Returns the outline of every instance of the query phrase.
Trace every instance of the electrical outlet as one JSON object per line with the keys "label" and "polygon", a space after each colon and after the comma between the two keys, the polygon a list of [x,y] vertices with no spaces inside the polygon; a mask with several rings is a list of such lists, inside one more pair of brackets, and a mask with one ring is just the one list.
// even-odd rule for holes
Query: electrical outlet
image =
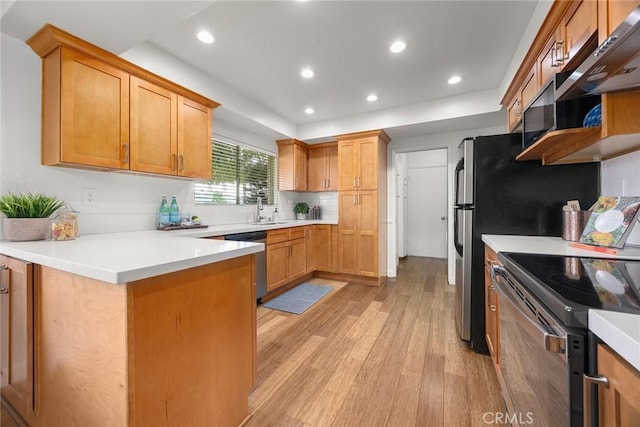
{"label": "electrical outlet", "polygon": [[90,206],[95,206],[98,204],[97,195],[97,189],[90,188],[86,188],[82,190],[82,197],[83,205]]}

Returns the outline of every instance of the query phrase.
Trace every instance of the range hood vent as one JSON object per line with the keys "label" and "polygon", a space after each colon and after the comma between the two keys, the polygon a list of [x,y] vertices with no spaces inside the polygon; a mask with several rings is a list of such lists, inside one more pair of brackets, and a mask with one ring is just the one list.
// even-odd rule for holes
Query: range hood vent
{"label": "range hood vent", "polygon": [[640,6],[638,6],[610,36],[579,66],[555,92],[556,101],[568,100],[590,95],[630,90],[640,88]]}

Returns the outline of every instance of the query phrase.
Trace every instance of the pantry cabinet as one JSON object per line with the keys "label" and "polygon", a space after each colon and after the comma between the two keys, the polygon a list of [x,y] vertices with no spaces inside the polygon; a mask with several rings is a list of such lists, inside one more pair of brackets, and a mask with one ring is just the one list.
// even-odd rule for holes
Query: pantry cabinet
{"label": "pantry cabinet", "polygon": [[339,217],[337,231],[337,264],[336,268],[338,273],[374,278],[374,284],[380,285],[386,275],[387,218],[386,197],[387,144],[390,140],[384,131],[379,130],[337,136],[339,153],[339,178],[338,189]]}
{"label": "pantry cabinet", "polygon": [[34,403],[34,321],[33,264],[6,256],[0,255],[0,325],[1,395],[27,423],[33,415]]}
{"label": "pantry cabinet", "polygon": [[282,191],[307,191],[307,146],[303,142],[293,139],[277,140],[278,150],[278,189]]}
{"label": "pantry cabinet", "polygon": [[26,42],[43,59],[42,164],[82,168],[133,171],[192,178],[211,178],[211,110],[219,105],[215,102],[126,61],[119,57],[48,24]]}
{"label": "pantry cabinet", "polygon": [[326,143],[328,144],[308,145],[308,191],[337,191],[338,187],[338,143]]}

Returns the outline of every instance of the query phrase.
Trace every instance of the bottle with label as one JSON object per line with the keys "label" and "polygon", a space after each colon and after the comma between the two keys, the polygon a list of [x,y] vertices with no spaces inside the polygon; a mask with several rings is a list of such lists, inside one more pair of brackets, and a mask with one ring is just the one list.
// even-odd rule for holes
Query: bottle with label
{"label": "bottle with label", "polygon": [[180,221],[180,214],[175,194],[174,196],[173,194],[171,203],[169,208],[170,222],[170,223],[174,224],[179,225]]}
{"label": "bottle with label", "polygon": [[170,225],[170,212],[169,207],[166,196],[167,195],[163,195],[159,211],[159,225],[161,226],[165,226]]}

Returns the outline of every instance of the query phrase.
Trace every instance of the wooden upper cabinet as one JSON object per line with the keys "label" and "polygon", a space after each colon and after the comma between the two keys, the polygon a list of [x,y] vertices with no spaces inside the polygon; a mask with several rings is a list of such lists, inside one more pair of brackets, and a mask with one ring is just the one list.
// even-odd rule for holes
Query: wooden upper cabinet
{"label": "wooden upper cabinet", "polygon": [[33,415],[34,406],[34,340],[33,264],[28,262],[0,255],[0,287],[7,292],[0,294],[1,314],[0,325],[1,396],[7,400],[23,419],[30,423]]}
{"label": "wooden upper cabinet", "polygon": [[26,42],[43,60],[43,100],[42,163],[46,165],[59,165],[84,168],[118,169],[194,178],[211,178],[211,110],[220,104],[139,67],[107,51],[89,43],[51,25],[47,24]]}
{"label": "wooden upper cabinet", "polygon": [[508,127],[510,132],[515,131],[518,127],[518,126],[522,121],[522,114],[523,108],[522,103],[521,92],[518,92],[511,102],[510,101],[507,108],[508,114]]}
{"label": "wooden upper cabinet", "polygon": [[278,147],[278,182],[279,190],[290,191],[307,191],[307,151],[306,144],[300,141],[294,139],[277,140]]}
{"label": "wooden upper cabinet", "polygon": [[356,174],[357,176],[356,168],[357,144],[353,141],[340,142],[338,146],[339,153],[338,154],[339,163],[338,174],[338,190],[352,190],[356,189]]}
{"label": "wooden upper cabinet", "polygon": [[605,41],[608,36],[618,27],[631,12],[635,8],[640,5],[640,1],[636,0],[602,0],[598,2],[597,20],[598,18],[598,45]]}
{"label": "wooden upper cabinet", "polygon": [[130,170],[171,175],[176,174],[177,166],[177,95],[171,91],[132,76],[131,81],[131,131],[130,154]]}
{"label": "wooden upper cabinet", "polygon": [[308,147],[308,191],[336,191],[338,188],[338,147],[337,143],[330,143],[328,144],[312,145]]}
{"label": "wooden upper cabinet", "polygon": [[563,19],[560,29],[560,39],[558,47],[558,57],[563,67],[570,63],[574,58],[578,57],[581,50],[591,38],[597,34],[598,30],[598,1],[594,0],[583,0],[574,3],[566,13]]}
{"label": "wooden upper cabinet", "polygon": [[534,66],[531,70],[526,79],[520,91],[520,98],[522,105],[522,111],[524,111],[524,108],[533,100],[537,93],[540,87],[538,83],[539,83],[536,67]]}
{"label": "wooden upper cabinet", "polygon": [[182,177],[211,179],[212,173],[212,114],[211,109],[202,104],[182,96],[178,96],[178,117],[177,124],[178,146],[177,157],[178,161],[177,168],[177,174]]}
{"label": "wooden upper cabinet", "polygon": [[129,138],[129,75],[113,66],[63,47],[59,47],[43,60],[43,84],[42,163],[46,165],[82,165],[92,167],[119,169],[128,169],[126,161]]}
{"label": "wooden upper cabinet", "polygon": [[[533,94],[537,93],[538,89],[544,87],[549,82],[553,75],[560,71],[560,64],[558,60],[558,41],[561,34],[558,26],[554,32],[545,44],[543,49],[537,60],[537,73],[537,84],[536,88],[533,92]],[[531,73],[531,71],[525,78],[523,85],[526,85]],[[523,102],[523,105],[526,106],[528,102]],[[532,96],[529,100],[533,98]]]}

